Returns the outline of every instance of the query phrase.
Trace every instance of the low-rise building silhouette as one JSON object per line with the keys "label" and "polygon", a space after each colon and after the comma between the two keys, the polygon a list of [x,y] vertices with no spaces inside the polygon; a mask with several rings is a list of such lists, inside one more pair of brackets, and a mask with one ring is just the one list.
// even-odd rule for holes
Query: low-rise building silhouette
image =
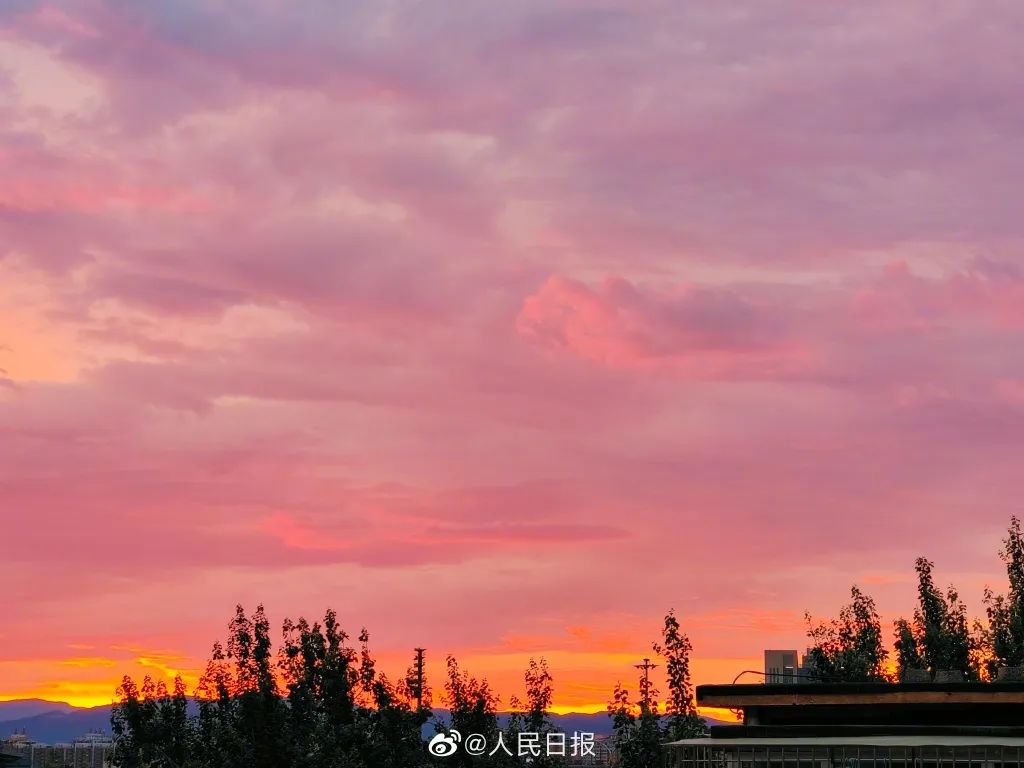
{"label": "low-rise building silhouette", "polygon": [[697,706],[725,708],[742,713],[742,725],[713,726],[708,737],[675,742],[668,747],[667,763],[670,768],[1012,768],[1024,768],[1024,683],[800,683],[703,685],[696,689]]}

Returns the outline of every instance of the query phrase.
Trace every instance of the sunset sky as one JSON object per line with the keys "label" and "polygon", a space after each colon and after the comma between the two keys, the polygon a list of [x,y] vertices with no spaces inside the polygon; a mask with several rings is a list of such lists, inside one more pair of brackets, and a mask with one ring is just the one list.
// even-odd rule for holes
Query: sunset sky
{"label": "sunset sky", "polygon": [[616,680],[630,683],[670,607],[694,641],[696,682],[725,682],[760,663],[764,647],[804,647],[803,614],[834,615],[856,581],[876,599],[886,624],[914,607],[913,557],[928,554],[941,584],[955,582],[976,615],[984,585],[1004,586],[997,550],[1010,515],[1024,511],[1024,87],[1024,3],[967,1],[597,0],[2,0],[0,29],[0,699],[39,697],[81,704],[109,703],[121,674],[194,677],[237,604],[264,604],[274,623],[334,607],[351,634],[366,626],[386,672],[403,671],[416,645],[428,648],[428,676],[438,689],[446,653],[492,681],[507,703],[531,655],[549,658],[560,710],[602,709]]}

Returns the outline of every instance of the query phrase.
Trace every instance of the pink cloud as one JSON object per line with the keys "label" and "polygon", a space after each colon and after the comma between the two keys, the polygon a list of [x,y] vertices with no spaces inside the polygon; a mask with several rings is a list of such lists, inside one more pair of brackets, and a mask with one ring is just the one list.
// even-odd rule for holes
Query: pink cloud
{"label": "pink cloud", "polygon": [[[691,621],[703,645],[745,660],[768,642],[802,642],[801,611],[830,612],[858,578],[894,613],[914,599],[904,574],[917,554],[930,554],[964,584],[1000,578],[993,550],[1020,493],[1016,458],[1024,441],[1020,184],[1024,117],[1019,96],[1021,10],[1008,4],[980,19],[971,4],[774,2],[657,4],[515,0],[479,12],[422,5],[391,13],[377,2],[314,2],[283,19],[281,3],[137,2],[0,3],[4,96],[0,109],[0,346],[0,495],[1,529],[16,545],[0,576],[18,598],[5,611],[4,653],[22,659],[40,639],[175,650],[199,660],[236,600],[312,616],[330,603],[380,634],[386,653],[403,654],[412,625],[425,644],[497,657],[506,649],[624,652],[646,646],[660,614],[673,604]],[[568,632],[564,627],[628,627],[627,637]],[[11,365],[38,356],[64,365]]]}
{"label": "pink cloud", "polygon": [[766,313],[729,290],[684,287],[669,295],[645,294],[623,278],[607,279],[596,291],[579,282],[553,277],[525,300],[516,324],[524,337],[572,350],[585,357],[613,365],[626,365],[666,363],[695,378],[788,378],[812,366],[808,351],[789,338],[778,324],[781,316]]}

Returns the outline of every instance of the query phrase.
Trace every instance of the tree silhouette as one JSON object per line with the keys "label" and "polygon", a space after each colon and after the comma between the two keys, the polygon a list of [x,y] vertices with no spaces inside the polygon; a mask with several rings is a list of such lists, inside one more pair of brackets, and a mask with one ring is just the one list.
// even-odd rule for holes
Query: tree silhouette
{"label": "tree silhouette", "polygon": [[953,586],[949,587],[945,595],[936,587],[932,573],[935,564],[923,557],[916,559],[915,567],[918,577],[918,596],[919,604],[914,615],[915,638],[922,658],[927,667],[934,671],[941,670],[951,670],[959,673],[966,679],[976,679],[978,674],[971,657],[976,645],[968,625],[966,607]]}
{"label": "tree silhouette", "polygon": [[900,618],[894,622],[895,635],[896,635],[894,647],[896,652],[897,672],[897,680],[903,680],[909,670],[925,670],[925,663],[920,654],[911,624],[906,619]]}
{"label": "tree silhouette", "polygon": [[[513,765],[528,765],[532,768],[549,768],[565,764],[565,756],[548,753],[549,735],[561,732],[551,722],[549,712],[553,699],[553,681],[546,660],[531,658],[524,674],[526,697],[525,704],[515,697],[511,697],[509,721],[504,731],[506,744],[513,753],[513,758],[505,759],[505,752],[500,753],[504,762]],[[536,755],[518,755],[518,741],[520,733],[535,734],[540,753]],[[569,747],[564,748],[565,755],[569,754]]]}
{"label": "tree silhouette", "polygon": [[613,732],[612,737],[618,756],[620,768],[647,768],[661,764],[661,751],[662,733],[656,701],[646,706],[642,703],[631,702],[628,691],[619,682],[615,688],[607,709],[612,721]]}
{"label": "tree silhouette", "polygon": [[690,666],[691,642],[686,634],[682,632],[673,610],[665,616],[662,634],[662,643],[654,643],[653,650],[665,660],[669,697],[666,709],[665,735],[668,740],[675,740],[693,738],[706,735],[707,729],[703,719],[698,713],[694,700],[694,690],[691,679]]}
{"label": "tree silhouette", "polygon": [[982,636],[992,657],[989,666],[990,676],[994,676],[999,666],[1014,667],[1024,665],[1024,538],[1022,534],[1020,520],[1014,515],[1009,525],[1007,538],[1003,540],[1000,556],[1005,565],[1009,584],[1008,595],[996,595],[987,586],[984,593],[984,600],[989,624]]}
{"label": "tree silhouette", "polygon": [[149,675],[144,678],[141,688],[127,675],[117,690],[122,702],[113,710],[111,721],[114,743],[113,758],[114,764],[131,768],[142,768],[146,766],[165,766],[173,768],[187,765],[193,748],[195,735],[188,717],[185,685],[180,677],[175,677],[172,694],[163,683],[155,683]]}
{"label": "tree silhouette", "polygon": [[250,617],[240,605],[228,626],[227,644],[216,642],[196,691],[198,714],[190,718],[184,682],[177,678],[172,692],[147,677],[140,688],[127,676],[118,690],[121,699],[112,712],[115,745],[111,764],[125,768],[421,768],[430,764],[420,731],[430,716],[404,684],[394,685],[376,669],[366,630],[361,631],[358,649],[352,648],[333,611],[328,610],[321,625],[302,618],[283,622],[281,647],[275,654],[268,620],[261,605]]}
{"label": "tree silhouette", "polygon": [[[460,668],[454,656],[448,656],[446,660],[447,676],[445,687],[445,701],[450,713],[451,727],[465,737],[471,734],[478,734],[484,737],[488,745],[497,744],[499,736],[497,713],[498,698],[492,691],[486,679],[478,680]],[[483,765],[497,765],[505,753],[499,752],[493,757],[469,755],[465,750],[459,750],[445,764],[463,767]],[[514,753],[515,744],[509,747]]]}
{"label": "tree silhouette", "polygon": [[812,676],[820,680],[836,682],[854,682],[881,681],[885,679],[884,665],[889,652],[884,647],[879,616],[873,599],[855,585],[851,587],[851,602],[842,608],[838,618],[827,622],[814,623],[810,614],[805,614],[808,630],[807,634],[812,643],[808,653]]}

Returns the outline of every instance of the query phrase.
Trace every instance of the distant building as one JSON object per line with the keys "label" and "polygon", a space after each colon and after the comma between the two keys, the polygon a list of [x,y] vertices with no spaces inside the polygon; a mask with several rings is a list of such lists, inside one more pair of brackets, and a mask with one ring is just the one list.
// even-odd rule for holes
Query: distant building
{"label": "distant building", "polygon": [[807,648],[802,658],[798,673],[798,681],[803,682],[813,681],[813,674],[815,670],[815,666],[810,654],[811,649]]}
{"label": "distant building", "polygon": [[613,739],[609,736],[596,736],[593,754],[575,757],[567,757],[565,765],[569,768],[602,768],[614,765],[616,752]]}
{"label": "distant building", "polygon": [[794,683],[808,682],[812,679],[813,667],[810,657],[809,648],[801,658],[797,650],[764,650],[764,683],[769,684]]}
{"label": "distant building", "polygon": [[15,734],[0,743],[0,765],[16,768],[107,768],[112,752],[112,746],[109,736],[98,732],[90,732],[73,743],[46,745],[36,742],[24,733]]}
{"label": "distant building", "polygon": [[111,736],[102,731],[96,730],[94,731],[90,731],[75,740],[74,744],[97,744],[110,746],[111,742]]}
{"label": "distant building", "polygon": [[765,675],[764,682],[770,684],[792,683],[797,682],[797,675],[799,667],[797,650],[764,650],[764,671]]}
{"label": "distant building", "polygon": [[771,684],[780,683],[791,683],[796,682],[797,670],[800,666],[796,650],[765,650],[765,683]]}
{"label": "distant building", "polygon": [[14,746],[29,746],[37,743],[22,730],[21,732],[17,732],[13,734],[7,739],[5,743]]}

